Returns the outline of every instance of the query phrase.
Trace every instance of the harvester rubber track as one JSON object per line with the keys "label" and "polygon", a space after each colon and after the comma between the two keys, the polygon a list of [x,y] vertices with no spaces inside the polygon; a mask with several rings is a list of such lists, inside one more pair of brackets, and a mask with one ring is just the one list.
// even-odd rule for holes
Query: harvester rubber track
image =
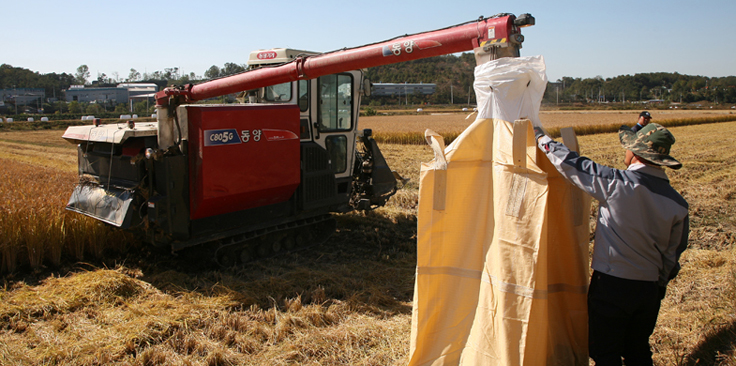
{"label": "harvester rubber track", "polygon": [[284,253],[302,250],[322,244],[335,232],[336,226],[335,219],[331,215],[326,214],[268,227],[220,239],[213,243],[218,246],[214,253],[214,260],[217,265],[224,268],[247,263],[254,260],[272,257]]}

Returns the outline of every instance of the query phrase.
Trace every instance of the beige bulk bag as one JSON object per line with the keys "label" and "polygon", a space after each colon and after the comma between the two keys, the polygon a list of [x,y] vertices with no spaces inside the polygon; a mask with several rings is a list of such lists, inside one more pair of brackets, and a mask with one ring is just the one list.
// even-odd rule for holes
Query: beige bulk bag
{"label": "beige bulk bag", "polygon": [[[501,120],[494,120],[493,196],[495,225],[491,245],[486,253],[475,318],[461,361],[463,365],[517,365],[528,364],[543,365],[546,343],[546,299],[538,294],[546,282],[546,232],[547,186],[546,175],[535,163],[536,153],[530,120],[521,120],[511,123]],[[534,351],[525,354],[526,349]]]}
{"label": "beige bulk bag", "polygon": [[[543,59],[538,57],[495,60],[477,67],[475,85],[480,107],[479,117],[445,150],[441,136],[429,131],[425,134],[436,155],[433,161],[422,164],[418,216],[418,258],[413,309],[410,365],[551,365],[557,354],[565,354],[565,360],[579,356],[579,344],[587,351],[586,333],[578,330],[587,328],[585,316],[579,320],[580,303],[585,310],[585,276],[582,283],[575,282],[587,266],[587,234],[584,254],[578,241],[570,242],[568,232],[582,233],[581,230],[549,230],[548,196],[565,199],[565,193],[548,192],[547,173],[539,166],[551,165],[535,146],[530,120],[509,122],[525,116],[539,125],[538,109],[546,83]],[[550,256],[562,262],[549,264],[549,242],[572,248]],[[556,266],[577,266],[583,270],[566,268],[559,275]],[[567,263],[569,257],[574,258],[573,263]],[[574,297],[566,296],[572,290]]]}
{"label": "beige bulk bag", "polygon": [[[491,146],[482,139],[469,139],[454,150],[452,163],[445,163],[444,145],[440,136],[430,131],[426,134],[436,154],[435,160],[422,165],[420,176],[420,194],[418,211],[418,239],[417,268],[413,308],[411,356],[410,365],[457,365],[474,320],[485,256],[492,239],[493,227],[492,195]],[[493,124],[491,120],[474,122],[467,130],[469,136],[492,135]]]}

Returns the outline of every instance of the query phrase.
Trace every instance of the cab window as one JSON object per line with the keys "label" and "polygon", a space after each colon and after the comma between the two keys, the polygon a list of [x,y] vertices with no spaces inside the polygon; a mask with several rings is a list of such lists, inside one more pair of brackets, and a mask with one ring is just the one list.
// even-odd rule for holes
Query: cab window
{"label": "cab window", "polygon": [[353,82],[353,78],[351,74],[337,74],[333,75],[329,75],[318,78],[319,107],[318,116],[318,124],[320,131],[346,131],[352,129],[353,92],[352,88]]}
{"label": "cab window", "polygon": [[301,112],[307,112],[309,104],[309,85],[307,80],[298,80],[298,102]]}
{"label": "cab window", "polygon": [[269,102],[286,102],[291,100],[291,83],[289,82],[266,87],[264,89],[264,94],[263,99]]}
{"label": "cab window", "polygon": [[333,135],[327,137],[325,141],[327,150],[331,160],[333,172],[337,174],[347,171],[347,137],[344,135]]}

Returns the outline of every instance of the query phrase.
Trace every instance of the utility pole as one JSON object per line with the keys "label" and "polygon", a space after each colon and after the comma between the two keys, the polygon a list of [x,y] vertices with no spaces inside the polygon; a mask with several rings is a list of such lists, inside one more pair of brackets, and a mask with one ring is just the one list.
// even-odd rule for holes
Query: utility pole
{"label": "utility pole", "polygon": [[715,87],[714,86],[713,92],[715,100],[715,103],[717,106],[718,102],[716,91],[718,89]]}
{"label": "utility pole", "polygon": [[450,84],[451,88],[451,104],[454,104],[454,98],[453,89],[453,85],[452,83]]}
{"label": "utility pole", "polygon": [[18,107],[18,99],[17,94],[16,85],[13,85],[13,96],[15,103],[15,110],[16,114],[19,114]]}

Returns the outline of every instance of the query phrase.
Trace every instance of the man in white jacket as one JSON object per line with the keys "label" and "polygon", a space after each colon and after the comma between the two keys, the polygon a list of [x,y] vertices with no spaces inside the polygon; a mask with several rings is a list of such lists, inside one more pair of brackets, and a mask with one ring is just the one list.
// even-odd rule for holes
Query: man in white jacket
{"label": "man in white jacket", "polygon": [[667,284],[679,271],[678,261],[681,253],[686,249],[689,231],[688,203],[670,184],[663,167],[678,169],[683,165],[668,154],[675,139],[667,129],[655,123],[649,123],[635,132],[623,125],[619,131],[620,144],[627,150],[625,162],[628,168],[620,170],[598,164],[570,150],[561,143],[554,141],[539,128],[535,128],[538,146],[566,179],[599,201],[599,209],[592,263],[593,273],[588,293],[589,331],[589,353],[598,366],[622,365],[622,357],[628,365],[652,365],[649,338],[653,331]]}

